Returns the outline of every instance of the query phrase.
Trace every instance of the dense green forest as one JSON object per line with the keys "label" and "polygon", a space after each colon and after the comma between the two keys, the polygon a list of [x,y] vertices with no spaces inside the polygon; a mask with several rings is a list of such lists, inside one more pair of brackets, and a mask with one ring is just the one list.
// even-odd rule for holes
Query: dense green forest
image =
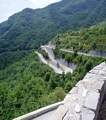
{"label": "dense green forest", "polygon": [[[97,58],[78,55],[76,53],[72,54],[66,53],[60,51],[61,48],[69,49],[73,49],[76,51],[82,51],[87,52],[90,50],[95,50],[106,51],[106,22],[102,22],[106,20],[106,0],[62,0],[62,1],[48,6],[42,9],[38,9],[34,10],[29,8],[25,9],[21,12],[17,13],[12,16],[6,21],[0,24],[0,120],[10,120],[14,118],[32,111],[42,107],[62,100],[66,94],[77,82],[83,78],[85,74],[95,66],[104,61],[105,59],[101,58]],[[53,72],[48,66],[43,64],[39,61],[38,57],[35,53],[39,46],[46,43],[47,44],[51,39],[55,45],[56,43],[56,50],[54,51],[57,57],[64,58],[67,62],[71,62],[75,63],[77,67],[72,74],[70,73],[59,75]],[[41,53],[48,57],[46,53]],[[92,25],[95,25],[89,28],[87,28]]]}
{"label": "dense green forest", "polygon": [[102,22],[102,23],[96,25],[89,28],[82,29],[79,31],[74,31],[76,32],[70,31],[66,32],[62,34],[58,34],[53,40],[54,44],[57,44],[55,45],[59,48],[57,49],[68,49],[78,51],[82,51],[87,52],[91,50],[102,51],[106,51],[106,22]]}
{"label": "dense green forest", "polygon": [[69,29],[78,29],[84,27],[90,26],[99,22],[106,20],[106,0],[63,0],[59,2],[48,6],[46,8],[33,10],[28,8],[24,10],[21,12],[17,13],[9,18],[8,21],[6,21],[0,24],[0,52],[19,50],[28,50],[33,48],[37,48],[42,44],[44,44],[51,40],[58,32],[63,32]]}
{"label": "dense green forest", "polygon": [[[37,55],[34,54],[34,52],[31,52],[27,53],[23,53],[21,57],[22,57],[21,59],[19,54],[18,54],[15,56],[9,54],[9,59],[11,59],[11,61],[16,60],[14,61],[16,62],[7,65],[9,66],[5,68],[5,65],[6,61],[4,64],[4,68],[5,69],[1,68],[0,73],[0,119],[3,120],[10,120],[15,117],[22,115],[28,112],[30,112],[43,106],[62,100],[64,97],[65,93],[62,87],[63,81],[62,76],[56,75],[48,66],[44,65],[38,61],[38,59]],[[23,57],[23,54],[25,54],[27,55]],[[6,59],[8,58],[4,58],[5,61]],[[16,59],[18,60],[17,62]],[[0,61],[1,63],[1,59]]]}
{"label": "dense green forest", "polygon": [[[81,80],[86,73],[88,71],[93,67],[103,61],[103,59],[99,58],[95,58],[80,56],[68,54],[59,53],[59,57],[60,56],[64,58],[69,62],[71,61],[78,65],[77,66],[77,67],[73,74],[69,73],[65,75],[60,75],[56,74],[47,66],[40,63],[38,58],[34,51],[26,51],[28,52],[23,51],[20,55],[17,51],[17,53],[8,53],[8,56],[4,57],[4,63],[2,63],[2,59],[0,59],[0,64],[4,64],[0,69],[0,119],[3,120],[10,120],[14,118],[42,107],[56,102],[62,100],[67,92],[75,85],[77,81]],[[10,61],[12,62],[7,62]]]}

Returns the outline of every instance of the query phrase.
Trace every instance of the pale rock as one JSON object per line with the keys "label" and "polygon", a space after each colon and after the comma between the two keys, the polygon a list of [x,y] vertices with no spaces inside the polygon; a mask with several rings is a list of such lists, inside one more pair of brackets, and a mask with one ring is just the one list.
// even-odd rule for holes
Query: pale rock
{"label": "pale rock", "polygon": [[82,111],[81,117],[82,119],[80,120],[93,120],[95,116],[95,113],[92,111],[85,109]]}
{"label": "pale rock", "polygon": [[75,108],[75,112],[78,113],[82,112],[81,111],[81,108],[79,104],[76,104]]}
{"label": "pale rock", "polygon": [[88,108],[89,109],[96,110],[99,98],[100,94],[93,91],[91,92],[89,92],[85,100],[84,107]]}
{"label": "pale rock", "polygon": [[89,91],[93,91],[98,92],[98,89],[99,91],[102,87],[104,83],[104,81],[90,80],[92,81],[88,80],[84,81],[86,80],[78,82],[77,86],[79,86],[81,88],[83,85],[85,89],[85,92]]}
{"label": "pale rock", "polygon": [[86,97],[87,95],[88,90],[86,89],[84,89],[82,95],[82,97]]}

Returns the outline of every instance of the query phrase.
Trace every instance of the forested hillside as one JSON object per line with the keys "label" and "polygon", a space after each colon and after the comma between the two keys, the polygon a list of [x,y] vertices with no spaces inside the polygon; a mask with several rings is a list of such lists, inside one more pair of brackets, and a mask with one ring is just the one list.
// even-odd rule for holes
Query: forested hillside
{"label": "forested hillside", "polygon": [[[47,66],[40,63],[37,56],[34,51],[25,52],[25,51],[21,53],[21,54],[17,52],[12,54],[8,52],[8,56],[4,57],[4,59],[0,59],[0,63],[3,67],[0,68],[0,120],[10,120],[14,118],[32,111],[42,107],[56,102],[62,100],[67,92],[75,85],[77,81],[81,80],[86,73],[88,71],[93,67],[98,64],[102,62],[104,59],[99,58],[95,58],[80,56],[76,56],[68,54],[64,54],[62,53],[66,60],[74,62],[77,66],[77,67],[73,74],[69,73],[66,75],[60,75],[56,74]],[[2,61],[6,61],[3,64]]]}
{"label": "forested hillside", "polygon": [[68,49],[76,51],[80,51],[87,52],[91,50],[102,51],[106,51],[106,22],[102,22],[102,23],[96,25],[89,28],[83,29],[82,29],[79,31],[74,31],[76,32],[70,31],[66,32],[62,34],[58,34],[53,40],[53,41],[59,49]]}
{"label": "forested hillside", "polygon": [[[61,76],[57,75],[47,66],[40,63],[37,56],[33,51],[25,53],[19,54],[18,55],[18,51],[16,55],[9,53],[8,52],[9,57],[4,58],[5,63],[1,63],[2,61],[0,58],[0,64],[3,64],[4,69],[2,68],[0,68],[0,120],[11,120],[16,117],[32,111],[37,109],[43,106],[54,103],[54,102],[62,100],[64,97],[65,93],[62,87],[63,85],[63,79]],[[8,65],[8,60],[7,62],[6,59],[10,60],[14,63],[10,63]]]}
{"label": "forested hillside", "polygon": [[[106,0],[61,0],[63,1],[47,6],[46,8],[33,10],[28,8],[12,16],[6,21],[0,24],[0,120],[11,120],[14,118],[32,111],[47,105],[63,100],[65,95],[77,82],[83,78],[86,73],[96,65],[106,60],[106,59],[102,58],[89,57],[75,54],[71,54],[65,53],[60,51],[61,48],[70,49],[77,51],[82,51],[86,52],[90,50],[95,50],[106,51],[106,22],[102,22],[106,20]],[[34,52],[43,44],[47,44],[51,39],[55,45],[56,43],[56,48],[55,52],[58,57],[63,58],[69,63],[73,62],[77,66],[75,70],[71,75],[71,73],[59,75],[53,72],[48,66],[43,64],[39,61],[38,57]],[[87,28],[92,25],[95,25],[89,28]]]}
{"label": "forested hillside", "polygon": [[89,26],[93,24],[95,24],[101,21],[106,20],[106,0],[62,0],[62,1],[51,5],[45,8],[41,9],[34,10],[32,9],[26,9],[21,12],[14,15],[9,18],[8,21],[4,22],[0,24],[0,52],[2,52],[12,50],[12,51],[17,50],[23,50],[35,48],[38,48],[40,45],[45,43],[55,36],[57,32],[66,31],[64,30],[73,29],[77,29],[83,27]]}

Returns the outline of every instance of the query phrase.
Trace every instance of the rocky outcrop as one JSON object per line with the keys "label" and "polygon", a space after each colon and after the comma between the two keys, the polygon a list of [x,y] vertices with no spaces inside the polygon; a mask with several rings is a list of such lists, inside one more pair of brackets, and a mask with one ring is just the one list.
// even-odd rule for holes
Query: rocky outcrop
{"label": "rocky outcrop", "polygon": [[83,80],[79,81],[76,85],[69,93],[65,98],[64,100],[64,104],[62,105],[56,110],[54,115],[53,115],[51,120],[93,120],[95,116],[95,113],[97,108],[98,102],[100,98],[100,90],[101,90],[105,80],[106,80],[106,64],[105,62],[97,66],[88,73],[87,74],[84,78]]}

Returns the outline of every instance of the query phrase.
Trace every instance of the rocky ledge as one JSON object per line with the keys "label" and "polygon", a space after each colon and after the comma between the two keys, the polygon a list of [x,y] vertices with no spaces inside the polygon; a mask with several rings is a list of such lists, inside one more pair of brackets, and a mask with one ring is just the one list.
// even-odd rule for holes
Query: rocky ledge
{"label": "rocky ledge", "polygon": [[88,73],[87,74],[84,78],[83,80],[79,81],[76,85],[67,95],[64,100],[64,104],[60,106],[59,107],[55,112],[55,113],[52,117],[51,115],[51,120],[94,120],[97,109],[98,103],[100,102],[98,102],[100,98],[100,91],[101,91],[103,86],[106,79],[106,63],[104,62],[97,66]]}

